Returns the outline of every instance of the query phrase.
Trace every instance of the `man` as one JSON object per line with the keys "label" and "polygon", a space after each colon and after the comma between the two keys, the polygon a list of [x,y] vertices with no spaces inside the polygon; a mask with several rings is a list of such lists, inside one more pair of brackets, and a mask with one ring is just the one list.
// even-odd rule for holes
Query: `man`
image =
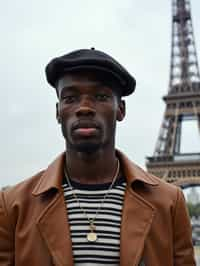
{"label": "man", "polygon": [[115,138],[116,122],[125,119],[125,103],[122,97],[131,94],[135,88],[135,79],[116,61],[108,55],[94,49],[89,49],[74,51],[66,55],[54,59],[46,66],[46,74],[48,82],[55,88],[58,97],[57,110],[57,119],[61,127],[66,144],[66,151],[62,154],[45,170],[17,185],[0,193],[0,265],[37,266],[107,265],[124,266],[142,265],[157,266],[190,266],[195,265],[191,238],[191,228],[182,193],[180,189],[165,182],[145,172],[133,163],[121,152],[115,149]]}

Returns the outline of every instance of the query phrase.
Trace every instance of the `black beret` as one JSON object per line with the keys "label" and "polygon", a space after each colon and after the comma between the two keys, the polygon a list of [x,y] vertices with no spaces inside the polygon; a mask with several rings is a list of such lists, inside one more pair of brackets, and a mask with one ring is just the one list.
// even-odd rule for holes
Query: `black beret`
{"label": "black beret", "polygon": [[121,65],[113,58],[107,54],[101,51],[96,50],[93,48],[89,49],[85,49],[77,50],[62,56],[52,59],[48,64],[45,69],[46,73],[46,77],[49,84],[55,88],[56,88],[58,80],[63,76],[68,73],[76,70],[87,69],[103,71],[115,77],[119,83],[122,91],[122,96],[126,96],[131,94],[135,90],[136,82],[133,76]]}

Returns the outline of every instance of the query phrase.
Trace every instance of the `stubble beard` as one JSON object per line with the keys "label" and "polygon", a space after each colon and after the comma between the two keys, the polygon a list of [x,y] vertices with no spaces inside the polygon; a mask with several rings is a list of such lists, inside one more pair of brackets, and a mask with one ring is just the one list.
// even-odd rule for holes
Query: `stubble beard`
{"label": "stubble beard", "polygon": [[86,142],[84,143],[74,144],[68,143],[68,147],[74,150],[79,153],[84,153],[90,155],[88,154],[93,154],[97,152],[102,146],[102,145],[96,143],[92,143]]}
{"label": "stubble beard", "polygon": [[[102,141],[94,141],[87,139],[85,141],[81,140],[83,141],[77,143],[68,131],[68,133],[66,133],[65,128],[62,127],[62,133],[64,138],[66,142],[66,147],[68,150],[72,150],[78,153],[84,153],[90,155],[95,153],[99,150],[103,148],[106,144],[101,142]],[[70,135],[71,137],[68,136]]]}
{"label": "stubble beard", "polygon": [[[84,141],[77,143],[76,143],[75,139],[73,142],[73,136],[69,133],[71,132],[67,132],[65,127],[63,124],[61,127],[63,136],[66,142],[66,146],[67,150],[72,150],[78,153],[80,153],[88,155],[96,154],[99,151],[105,149],[109,146],[114,146],[115,141],[113,140],[114,141],[107,139],[106,139],[102,136],[103,139],[94,141],[92,140],[87,139]],[[69,137],[70,136],[72,137]],[[111,142],[113,143],[110,143]]]}

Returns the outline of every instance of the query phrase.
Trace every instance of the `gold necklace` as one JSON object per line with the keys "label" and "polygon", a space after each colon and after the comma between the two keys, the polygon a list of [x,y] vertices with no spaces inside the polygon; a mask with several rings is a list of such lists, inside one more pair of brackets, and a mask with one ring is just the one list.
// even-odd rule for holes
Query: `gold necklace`
{"label": "gold necklace", "polygon": [[102,208],[106,198],[107,197],[115,182],[119,173],[120,163],[119,165],[119,161],[117,158],[117,166],[113,177],[112,182],[104,196],[99,206],[96,211],[95,215],[93,218],[89,218],[87,213],[81,205],[80,201],[75,192],[74,189],[71,184],[70,179],[69,172],[68,174],[66,163],[64,167],[64,172],[68,185],[70,188],[74,197],[83,213],[87,219],[89,223],[90,232],[88,233],[86,237],[89,242],[96,242],[98,237],[96,231],[95,233],[96,228],[95,224],[94,224],[98,214],[101,209]]}

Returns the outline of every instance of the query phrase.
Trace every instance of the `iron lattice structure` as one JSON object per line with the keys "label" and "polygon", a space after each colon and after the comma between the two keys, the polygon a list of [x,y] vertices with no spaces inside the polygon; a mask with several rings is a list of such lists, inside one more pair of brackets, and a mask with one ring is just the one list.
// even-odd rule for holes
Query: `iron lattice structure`
{"label": "iron lattice structure", "polygon": [[[183,187],[193,184],[200,184],[200,153],[181,153],[180,147],[181,145],[181,135],[182,125],[184,120],[193,119],[197,122],[200,138],[200,76],[196,49],[192,22],[190,2],[189,0],[172,0],[172,33],[171,56],[169,87],[167,95],[163,97],[166,106],[164,114],[164,118],[161,127],[153,156],[147,158],[146,164],[148,171],[164,179],[169,182],[172,182]],[[192,145],[192,135],[191,137],[191,147]]]}

